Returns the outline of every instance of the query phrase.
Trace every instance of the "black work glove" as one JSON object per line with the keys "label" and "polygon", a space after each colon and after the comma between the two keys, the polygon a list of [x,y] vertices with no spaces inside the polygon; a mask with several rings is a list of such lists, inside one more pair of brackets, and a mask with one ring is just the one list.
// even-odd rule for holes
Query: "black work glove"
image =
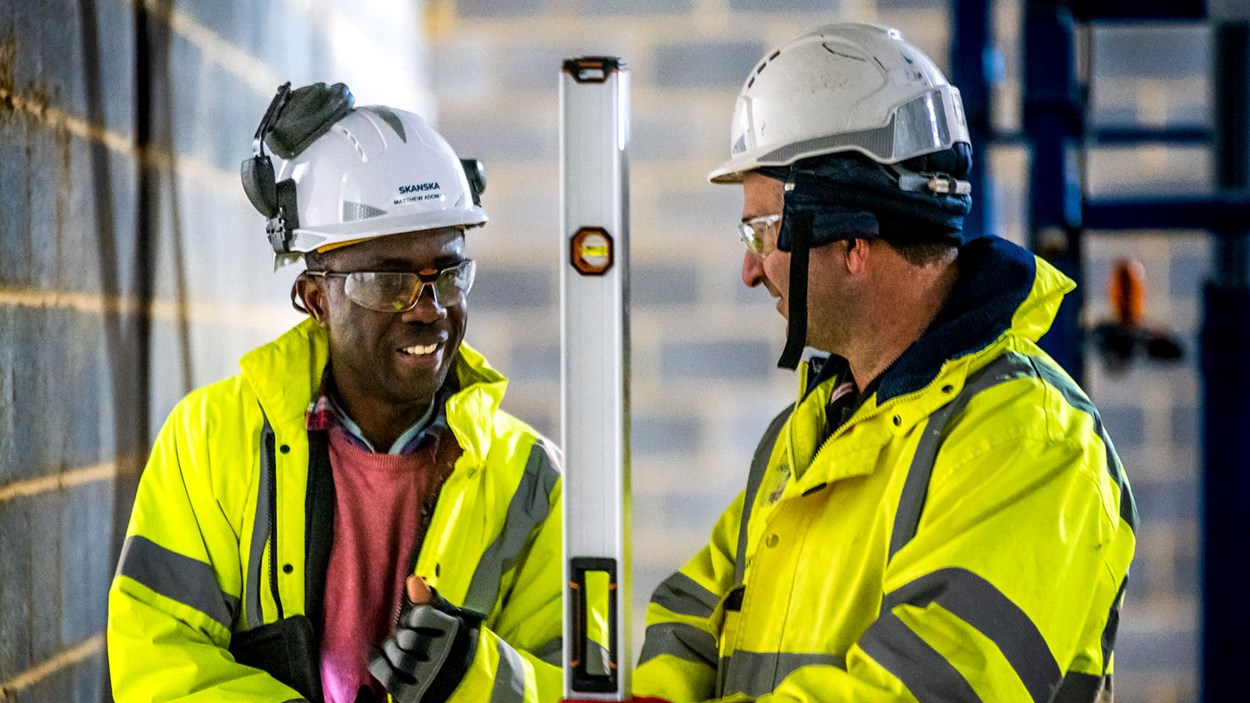
{"label": "black work glove", "polygon": [[370,658],[369,671],[390,693],[397,703],[444,703],[459,684],[473,660],[483,616],[475,612],[457,608],[431,589],[432,600],[427,604],[414,605],[405,598],[405,604],[394,632],[379,648],[375,648]]}

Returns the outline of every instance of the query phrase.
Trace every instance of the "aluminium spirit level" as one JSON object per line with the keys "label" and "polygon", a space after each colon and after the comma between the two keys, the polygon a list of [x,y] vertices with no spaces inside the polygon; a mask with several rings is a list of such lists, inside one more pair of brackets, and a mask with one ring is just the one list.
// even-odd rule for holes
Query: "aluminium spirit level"
{"label": "aluminium spirit level", "polygon": [[629,604],[628,313],[628,233],[626,148],[628,144],[628,76],[622,60],[612,57],[583,57],[564,61],[560,83],[561,187],[561,261],[562,433],[565,461],[563,504],[565,601],[564,642],[564,698],[568,701],[621,701],[630,698]]}

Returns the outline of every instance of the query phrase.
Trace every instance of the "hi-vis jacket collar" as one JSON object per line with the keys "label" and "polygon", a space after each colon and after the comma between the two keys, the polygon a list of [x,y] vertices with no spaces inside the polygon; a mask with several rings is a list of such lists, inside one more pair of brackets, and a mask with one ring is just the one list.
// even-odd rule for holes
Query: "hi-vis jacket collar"
{"label": "hi-vis jacket collar", "polygon": [[[251,351],[239,361],[243,375],[257,396],[266,415],[276,432],[304,432],[305,414],[309,401],[316,396],[329,357],[328,334],[310,318],[293,328],[272,343]],[[481,419],[492,417],[506,390],[507,380],[489,365],[481,354],[462,341],[452,368],[462,389],[447,399],[446,413],[452,429],[465,454],[475,462],[483,461],[489,452],[492,433]]]}
{"label": "hi-vis jacket collar", "polygon": [[[794,438],[821,436],[824,417],[823,408],[837,383],[833,378],[847,369],[842,358],[829,359],[814,378],[809,378],[810,365],[800,366],[801,401],[786,430],[791,435],[789,463],[798,479],[787,490],[804,491],[822,483],[871,473],[875,464],[872,458],[901,433],[905,433],[961,391],[974,358],[992,348],[1008,347],[1035,342],[1049,329],[1064,295],[1076,285],[1052,266],[1019,246],[993,236],[971,241],[959,250],[959,278],[948,300],[926,332],[882,375],[878,388],[833,435],[854,434],[854,440],[839,444],[837,459],[824,460],[821,450],[824,445]],[[819,463],[819,470],[807,469]]]}
{"label": "hi-vis jacket collar", "polygon": [[[1075,283],[1048,263],[1019,246],[998,237],[986,236],[969,242],[959,249],[959,278],[948,300],[924,334],[881,376],[876,397],[878,406],[896,397],[915,392],[932,383],[947,363],[975,353],[987,347],[1010,329],[1031,341],[1037,341],[1050,328],[1063,296],[1075,288]],[[805,380],[803,386],[809,394],[816,386],[845,369],[845,361],[835,357],[824,364],[816,377]]]}

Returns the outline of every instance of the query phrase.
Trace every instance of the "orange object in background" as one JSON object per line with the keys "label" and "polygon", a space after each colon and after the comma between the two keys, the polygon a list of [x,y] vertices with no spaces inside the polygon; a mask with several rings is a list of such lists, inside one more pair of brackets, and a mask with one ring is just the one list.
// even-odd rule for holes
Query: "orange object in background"
{"label": "orange object in background", "polygon": [[1108,293],[1113,319],[1098,324],[1090,330],[1092,340],[1107,369],[1113,372],[1121,372],[1127,369],[1136,357],[1159,361],[1177,361],[1183,357],[1183,349],[1177,336],[1166,328],[1151,328],[1145,324],[1145,269],[1139,261],[1125,258],[1117,261],[1109,278]]}
{"label": "orange object in background", "polygon": [[1116,264],[1110,277],[1109,296],[1112,310],[1117,322],[1123,325],[1140,325],[1144,319],[1145,297],[1145,275],[1144,266],[1136,259],[1120,259]]}

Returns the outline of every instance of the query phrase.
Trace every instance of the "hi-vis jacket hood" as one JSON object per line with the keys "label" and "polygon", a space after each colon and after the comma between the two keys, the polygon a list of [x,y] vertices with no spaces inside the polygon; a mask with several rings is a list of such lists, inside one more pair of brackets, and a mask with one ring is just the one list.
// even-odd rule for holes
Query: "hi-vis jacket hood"
{"label": "hi-vis jacket hood", "polygon": [[[297,615],[306,615],[320,634],[324,580],[333,523],[332,480],[318,459],[317,436],[306,429],[305,411],[318,391],[329,351],[324,330],[307,320],[278,339],[242,357],[242,374],[192,392],[178,404],[161,430],[140,484],[122,557],[110,595],[108,635],[111,672],[116,700],[288,701],[300,696],[264,672],[236,664],[228,651],[233,634]],[[454,365],[459,389],[445,401],[447,422],[463,452],[441,490],[414,569],[453,604],[486,614],[473,663],[450,701],[507,700],[523,691],[527,700],[555,700],[560,694],[560,583],[561,489],[558,452],[531,428],[498,408],[507,383],[475,350],[462,343]]]}
{"label": "hi-vis jacket hood", "polygon": [[1000,239],[984,238],[961,247],[959,283],[926,333],[882,377],[875,393],[826,438],[825,405],[846,374],[845,362],[836,358],[801,373],[799,402],[776,420],[756,453],[746,491],[722,514],[708,547],[657,589],[649,607],[647,634],[634,692],[679,701],[708,699],[906,701],[923,700],[1092,701],[1109,679],[1118,612],[1134,547],[1137,517],[1126,477],[1095,409],[1081,390],[1036,346],[1073,283],[1045,262]]}

